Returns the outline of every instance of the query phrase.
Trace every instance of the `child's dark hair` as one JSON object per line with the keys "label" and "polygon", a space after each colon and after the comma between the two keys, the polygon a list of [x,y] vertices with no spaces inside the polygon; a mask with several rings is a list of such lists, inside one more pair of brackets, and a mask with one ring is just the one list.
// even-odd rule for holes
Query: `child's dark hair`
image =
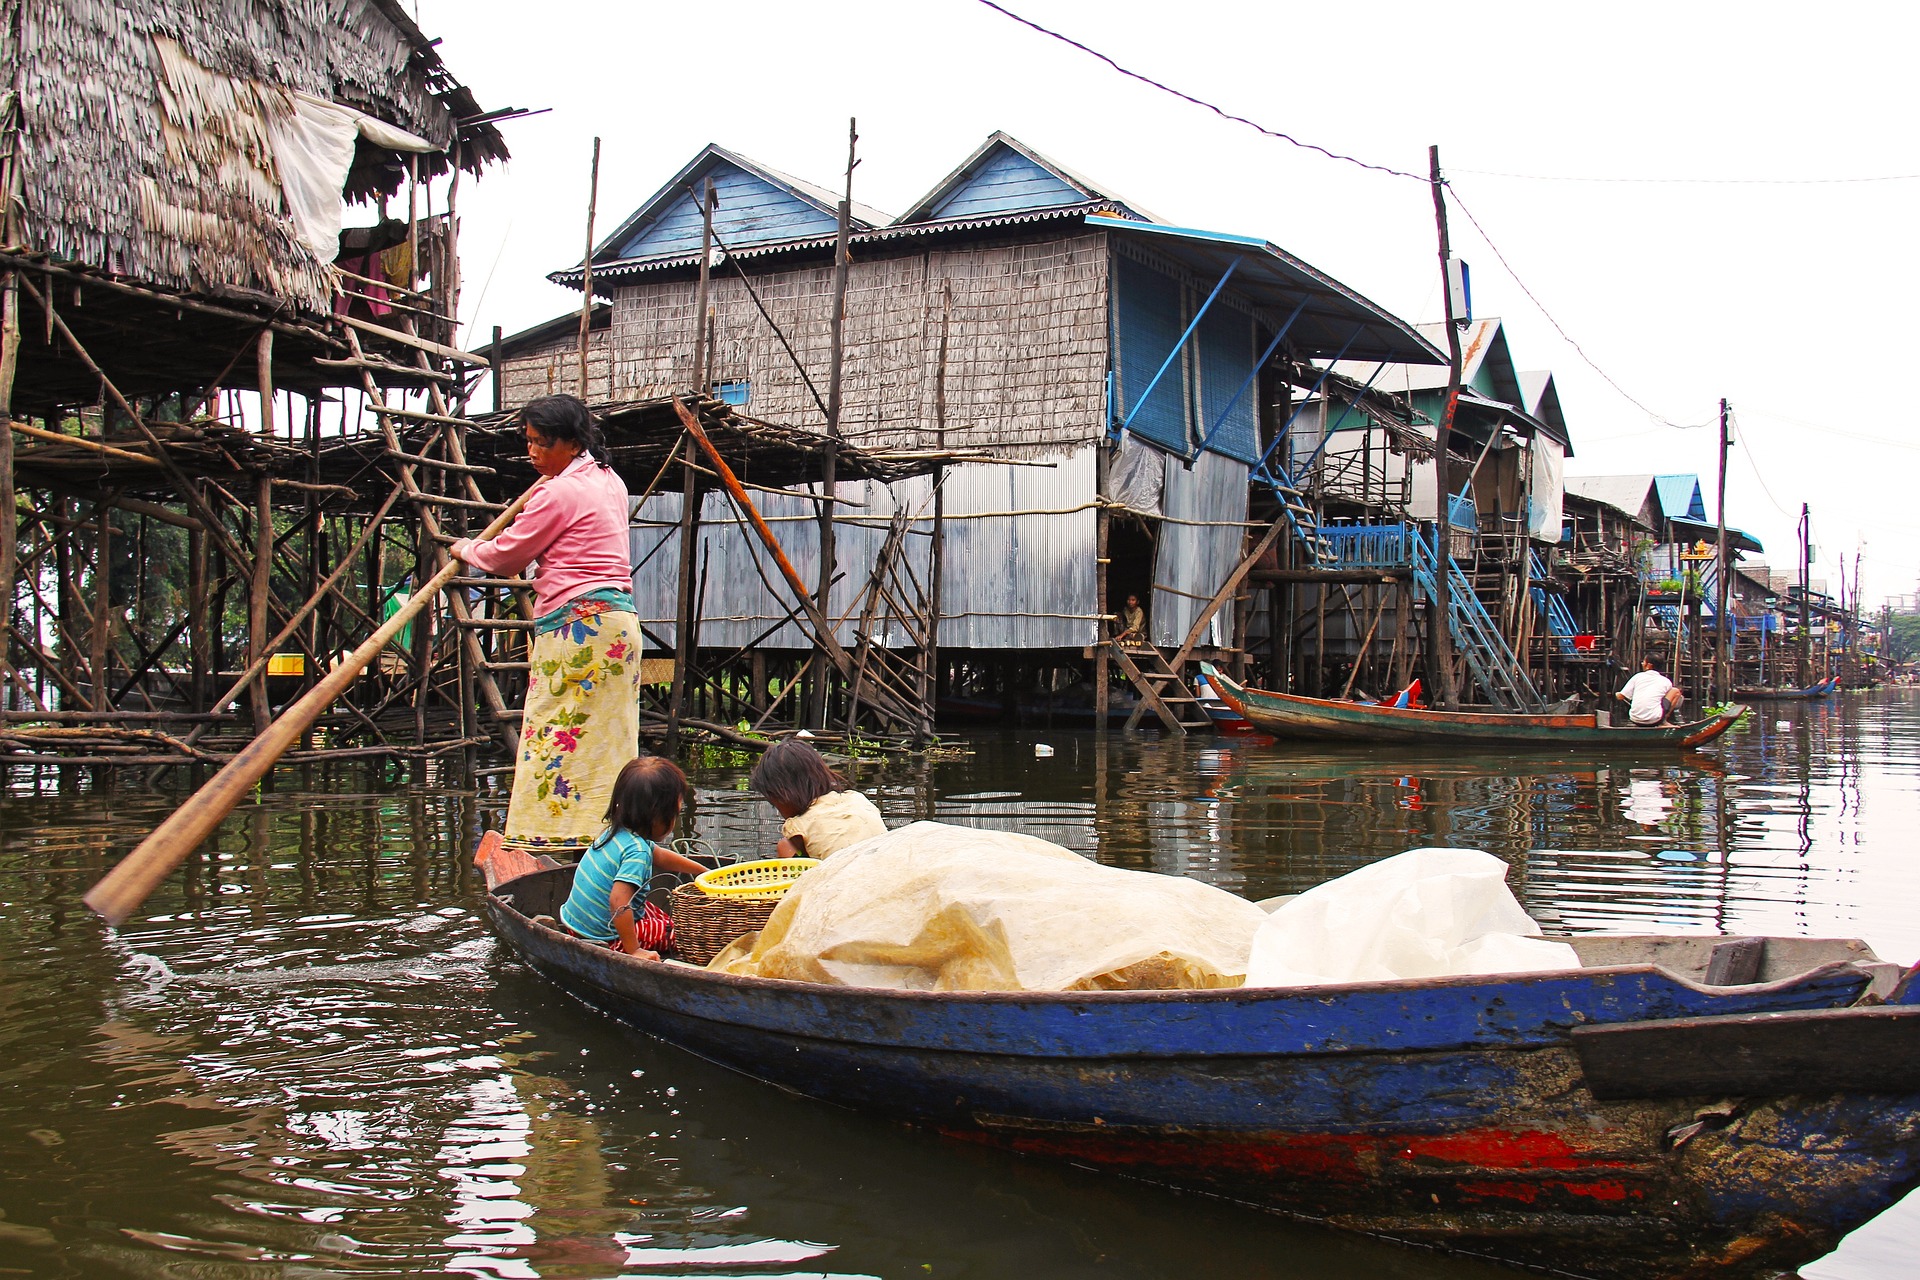
{"label": "child's dark hair", "polygon": [[537,398],[529,402],[518,411],[518,420],[522,426],[531,427],[544,442],[575,444],[603,467],[611,464],[601,426],[584,402],[574,395],[556,394]]}
{"label": "child's dark hair", "polygon": [[631,831],[650,840],[667,835],[682,806],[691,798],[686,776],[674,763],[660,756],[641,756],[624,765],[613,787],[605,819],[615,828]]}
{"label": "child's dark hair", "polygon": [[850,784],[809,744],[797,738],[788,738],[766,749],[750,776],[749,785],[769,800],[797,814],[804,813],[821,795],[849,789]]}

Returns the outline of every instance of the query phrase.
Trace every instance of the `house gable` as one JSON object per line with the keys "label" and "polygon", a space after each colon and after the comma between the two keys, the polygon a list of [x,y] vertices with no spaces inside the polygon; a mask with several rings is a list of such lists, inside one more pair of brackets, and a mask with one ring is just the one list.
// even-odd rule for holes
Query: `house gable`
{"label": "house gable", "polygon": [[894,225],[1002,215],[1025,211],[1104,202],[1136,217],[1141,215],[1098,187],[998,130],[970,157],[918,201]]}
{"label": "house gable", "polygon": [[[594,249],[595,263],[699,253],[703,219],[698,195],[709,178],[715,183],[714,231],[721,242],[732,249],[830,234],[837,230],[837,208],[832,194],[711,144]],[[855,207],[853,227],[867,229],[878,221],[871,210]]]}
{"label": "house gable", "polygon": [[1666,519],[1678,518],[1704,523],[1707,518],[1697,476],[1692,474],[1655,476],[1653,481],[1662,514]]}

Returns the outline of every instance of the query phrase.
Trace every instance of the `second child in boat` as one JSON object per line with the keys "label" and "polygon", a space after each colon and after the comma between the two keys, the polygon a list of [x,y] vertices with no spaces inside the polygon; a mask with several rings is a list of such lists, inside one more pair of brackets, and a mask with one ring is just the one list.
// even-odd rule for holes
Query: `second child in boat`
{"label": "second child in boat", "polygon": [[561,923],[575,935],[645,959],[659,959],[658,950],[671,941],[671,923],[665,913],[645,903],[645,887],[657,870],[695,877],[707,868],[656,844],[671,833],[689,793],[684,773],[670,761],[649,755],[629,761],[617,776],[606,815],[607,827],[580,858],[570,893],[560,912]]}
{"label": "second child in boat", "polygon": [[885,824],[873,802],[852,787],[811,745],[792,737],[767,749],[749,777],[750,786],[768,799],[784,820],[777,856],[823,859],[842,849],[886,832]]}

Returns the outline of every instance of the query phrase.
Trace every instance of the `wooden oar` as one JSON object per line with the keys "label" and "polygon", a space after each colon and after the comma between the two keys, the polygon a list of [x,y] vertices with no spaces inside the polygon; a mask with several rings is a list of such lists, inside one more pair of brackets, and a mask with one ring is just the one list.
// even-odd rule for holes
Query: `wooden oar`
{"label": "wooden oar", "polygon": [[[209,836],[288,749],[345,690],[403,628],[433,601],[463,566],[450,554],[445,565],[356,649],[276,719],[85,894],[84,903],[115,926],[138,908],[165,877]],[[517,515],[538,487],[538,482],[489,524],[478,540],[494,537]]]}

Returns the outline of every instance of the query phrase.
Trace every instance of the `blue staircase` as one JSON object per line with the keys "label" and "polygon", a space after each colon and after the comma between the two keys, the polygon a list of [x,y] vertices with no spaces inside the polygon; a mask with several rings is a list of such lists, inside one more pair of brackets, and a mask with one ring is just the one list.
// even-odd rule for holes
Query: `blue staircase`
{"label": "blue staircase", "polygon": [[[1529,588],[1536,612],[1547,619],[1550,632],[1555,639],[1558,652],[1569,655],[1576,652],[1573,637],[1579,633],[1577,625],[1561,596],[1557,593],[1548,592],[1537,585]],[[1544,566],[1537,553],[1530,548],[1530,571],[1534,581],[1544,580],[1546,575]]]}
{"label": "blue staircase", "polygon": [[[1545,705],[1537,689],[1477,597],[1469,581],[1456,562],[1447,556],[1449,628],[1456,650],[1462,655],[1475,682],[1493,705],[1509,712],[1535,712]],[[1405,540],[1412,553],[1412,567],[1417,588],[1430,603],[1436,602],[1436,554],[1424,537],[1416,535]]]}
{"label": "blue staircase", "polygon": [[1268,482],[1282,503],[1292,532],[1298,545],[1305,551],[1308,567],[1328,567],[1334,563],[1333,549],[1324,534],[1317,514],[1304,493],[1276,458],[1271,464],[1272,476]]}

